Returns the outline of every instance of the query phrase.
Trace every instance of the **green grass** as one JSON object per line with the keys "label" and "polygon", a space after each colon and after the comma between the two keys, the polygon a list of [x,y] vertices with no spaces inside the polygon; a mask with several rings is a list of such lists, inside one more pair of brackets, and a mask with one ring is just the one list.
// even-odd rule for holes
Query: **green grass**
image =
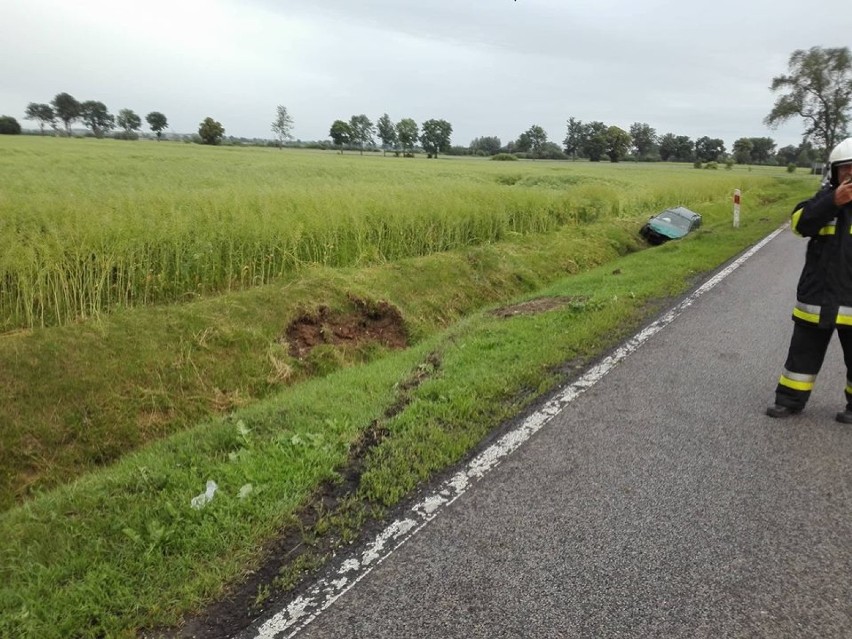
{"label": "green grass", "polygon": [[640,248],[635,232],[618,224],[598,223],[579,233],[566,231],[409,260],[361,269],[332,269],[317,266],[268,286],[185,304],[123,311],[93,322],[0,336],[0,422],[16,426],[0,429],[0,508],[79,476],[94,466],[106,464],[144,443],[178,431],[205,417],[229,410],[339,366],[382,356],[383,349],[352,349],[336,354],[325,349],[326,361],[314,354],[303,362],[290,355],[284,329],[303,312],[324,306],[347,311],[351,306],[350,297],[369,300],[389,300],[402,310],[410,340],[416,343],[478,308],[533,290],[565,274],[582,270]]}
{"label": "green grass", "polygon": [[195,299],[202,296],[261,285],[315,263],[332,267],[369,265],[505,240],[517,234],[543,233],[596,220],[645,216],[673,203],[693,206],[736,188],[747,190],[766,182],[766,174],[707,170],[699,175],[687,165],[609,165],[557,162],[498,162],[446,159],[437,161],[289,150],[205,147],[167,143],[58,139],[27,136],[4,140],[0,163],[5,185],[0,201],[0,332],[25,327],[63,325],[116,308]]}
{"label": "green grass", "polygon": [[[727,192],[693,206],[705,216],[705,228],[687,239],[649,250],[635,251],[636,220],[615,219],[576,229],[362,269],[310,271],[307,285],[296,279],[194,304],[121,312],[99,323],[47,329],[6,337],[0,344],[19,364],[63,358],[68,344],[95,355],[77,371],[83,375],[94,362],[107,363],[116,348],[131,348],[130,326],[143,333],[178,333],[187,345],[162,361],[193,361],[202,379],[214,373],[198,364],[205,347],[185,337],[221,325],[222,335],[205,338],[215,360],[228,353],[239,367],[240,351],[220,351],[255,331],[258,349],[267,349],[276,332],[287,318],[274,319],[282,307],[268,308],[272,301],[292,296],[297,305],[310,301],[342,304],[345,292],[386,299],[399,306],[411,326],[415,346],[281,389],[269,389],[264,399],[151,442],[102,469],[96,467],[64,486],[40,492],[0,515],[0,637],[134,637],[140,629],[173,624],[216,598],[263,561],[263,545],[287,528],[321,483],[338,481],[362,432],[380,425],[388,435],[367,452],[353,497],[366,513],[392,505],[432,474],[458,461],[501,422],[565,379],[564,362],[587,363],[633,331],[671,297],[684,292],[697,279],[778,226],[795,202],[815,188],[812,182],[765,178],[766,182],[746,191],[742,228],[731,230]],[[535,315],[503,318],[475,309],[504,302],[523,291],[523,298],[566,295],[585,301]],[[203,510],[191,509],[190,501],[211,478],[220,485],[216,498]],[[300,558],[303,565],[321,564],[322,554]],[[404,383],[419,370],[425,373],[416,387]],[[317,534],[329,525],[326,519],[305,536]],[[128,340],[102,345],[117,334]],[[154,347],[139,345],[140,354]]]}

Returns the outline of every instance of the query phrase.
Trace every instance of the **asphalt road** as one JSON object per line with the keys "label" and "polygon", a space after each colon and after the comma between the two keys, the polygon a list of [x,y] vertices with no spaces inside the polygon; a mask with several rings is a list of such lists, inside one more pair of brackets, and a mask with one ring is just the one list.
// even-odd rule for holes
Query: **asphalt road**
{"label": "asphalt road", "polygon": [[561,411],[524,444],[373,569],[297,634],[300,638],[376,638],[755,637],[852,637],[852,427],[834,422],[834,413],[843,408],[845,376],[839,345],[835,338],[810,403],[803,415],[776,421],[763,415],[780,372],[792,327],[790,315],[806,242],[785,230]]}

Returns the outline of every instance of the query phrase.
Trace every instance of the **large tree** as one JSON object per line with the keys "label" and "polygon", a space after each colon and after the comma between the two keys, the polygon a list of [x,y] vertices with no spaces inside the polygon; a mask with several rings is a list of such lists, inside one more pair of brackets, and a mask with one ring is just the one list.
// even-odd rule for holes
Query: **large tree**
{"label": "large tree", "polygon": [[442,119],[431,119],[424,122],[421,127],[420,141],[423,148],[431,157],[437,158],[439,152],[445,152],[450,146],[450,140],[452,132],[452,127],[450,123]]}
{"label": "large tree", "polygon": [[141,118],[131,109],[121,109],[116,119],[117,125],[123,129],[125,133],[125,137],[134,139],[139,137],[133,134],[140,129],[142,124]]}
{"label": "large tree", "polygon": [[574,117],[570,117],[567,122],[567,133],[563,142],[565,153],[575,159],[578,153],[582,148],[585,142],[586,128],[582,121],[578,120]]}
{"label": "large tree", "polygon": [[219,144],[226,131],[220,122],[216,121],[211,117],[208,117],[200,123],[198,134],[204,144],[213,145]]}
{"label": "large tree", "polygon": [[766,137],[755,137],[750,139],[752,146],[751,158],[753,162],[760,164],[767,164],[771,162],[775,154],[776,143],[772,138]]}
{"label": "large tree", "polygon": [[773,127],[794,117],[800,117],[805,121],[804,140],[813,142],[829,151],[846,135],[852,104],[852,56],[848,47],[830,48],[813,47],[808,50],[795,50],[788,61],[789,75],[783,75],[773,78],[770,88],[773,92],[784,90],[788,92],[779,96],[772,110],[764,121],[768,126]]}
{"label": "large tree", "polygon": [[282,105],[278,105],[276,111],[276,117],[271,126],[271,130],[277,135],[279,148],[283,148],[284,143],[292,138],[293,119],[289,114],[286,106]]}
{"label": "large tree", "polygon": [[584,129],[582,136],[582,143],[579,152],[593,162],[599,162],[603,157],[607,149],[607,140],[606,136],[608,127],[602,122],[598,121],[594,121],[583,125]]}
{"label": "large tree", "polygon": [[64,124],[67,136],[71,137],[71,124],[79,118],[81,114],[81,105],[74,97],[64,92],[56,95],[51,103],[56,115]]}
{"label": "large tree", "polygon": [[390,148],[392,149],[397,147],[398,141],[398,136],[395,126],[390,117],[386,112],[377,120],[377,133],[382,144],[383,153]]}
{"label": "large tree", "polygon": [[752,164],[752,151],[754,146],[752,140],[749,138],[739,138],[733,144],[732,151],[735,162],[739,164]]}
{"label": "large tree", "polygon": [[632,148],[637,158],[642,159],[648,159],[655,155],[658,144],[656,130],[646,123],[635,122],[630,127],[629,133],[632,141]]}
{"label": "large tree", "polygon": [[351,127],[348,122],[341,120],[336,120],[331,126],[329,134],[334,145],[340,147],[342,153],[342,147],[351,144],[353,135]]}
{"label": "large tree", "polygon": [[106,106],[103,102],[92,100],[84,101],[80,106],[80,118],[90,129],[95,137],[101,138],[116,125],[114,116],[109,113]]}
{"label": "large tree", "polygon": [[3,115],[0,118],[0,134],[8,134],[12,135],[21,134],[22,129],[17,119],[11,116]]}
{"label": "large tree", "polygon": [[55,127],[56,115],[52,107],[47,104],[29,103],[25,112],[25,118],[29,120],[37,120],[39,123],[41,134],[44,135],[45,124],[49,124],[52,128]]}
{"label": "large tree", "polygon": [[525,152],[531,152],[534,157],[538,157],[548,140],[545,130],[539,125],[532,125],[529,129],[520,135],[516,144],[517,150]]}
{"label": "large tree", "polygon": [[724,142],[720,139],[712,139],[708,136],[704,136],[695,141],[695,151],[696,159],[705,162],[714,162],[722,159],[726,151]]}
{"label": "large tree", "polygon": [[787,166],[791,164],[798,164],[800,152],[799,148],[793,145],[788,145],[781,148],[776,152],[775,157],[776,163],[782,166]]}
{"label": "large tree", "polygon": [[630,134],[617,126],[609,126],[606,130],[605,138],[606,140],[606,153],[611,162],[618,162],[626,156],[630,149],[632,142]]}
{"label": "large tree", "polygon": [[484,136],[486,137],[476,138],[470,143],[470,153],[476,155],[486,155],[490,156],[495,155],[500,152],[502,145],[500,138],[495,136]]}
{"label": "large tree", "polygon": [[151,130],[154,131],[157,137],[158,141],[161,139],[162,131],[168,127],[168,124],[166,116],[160,112],[153,111],[146,115],[146,120]]}
{"label": "large tree", "polygon": [[352,134],[352,142],[359,145],[362,155],[365,146],[374,144],[373,133],[374,135],[374,127],[372,121],[364,114],[351,116],[349,123]]}
{"label": "large tree", "polygon": [[738,164],[773,164],[778,162],[775,156],[775,141],[771,138],[741,138],[734,143],[733,151],[734,159]]}
{"label": "large tree", "polygon": [[667,133],[660,138],[660,156],[663,161],[683,162],[692,161],[694,154],[694,144],[688,136],[678,135],[671,133]]}
{"label": "large tree", "polygon": [[397,135],[399,142],[404,154],[412,154],[416,143],[418,139],[418,125],[412,118],[403,118],[397,123],[396,127]]}

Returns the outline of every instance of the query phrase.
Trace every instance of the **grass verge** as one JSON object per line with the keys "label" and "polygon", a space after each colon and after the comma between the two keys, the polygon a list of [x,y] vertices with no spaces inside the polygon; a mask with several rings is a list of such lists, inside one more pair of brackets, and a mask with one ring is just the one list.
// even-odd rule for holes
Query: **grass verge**
{"label": "grass verge", "polygon": [[[263,564],[270,541],[298,529],[303,540],[356,528],[359,522],[398,502],[422,481],[463,459],[493,428],[566,379],[565,361],[588,363],[633,331],[667,299],[682,293],[698,279],[779,225],[801,193],[765,205],[737,230],[729,229],[727,202],[701,209],[709,224],[695,236],[651,250],[632,253],[546,286],[527,288],[527,297],[569,297],[570,303],[535,315],[479,313],[463,318],[446,317],[447,330],[430,330],[435,320],[420,320],[411,312],[413,332],[421,334],[414,347],[293,386],[248,406],[148,445],[105,468],[50,491],[46,491],[0,515],[0,637],[135,637],[140,629],[175,625],[220,597]],[[343,484],[354,458],[359,460],[357,480],[344,491],[346,508],[315,517],[309,529],[299,530],[298,515],[318,497],[319,486]],[[190,505],[212,479],[219,487],[212,501],[198,510]],[[300,554],[300,566],[314,567],[324,560],[321,552]],[[296,575],[258,588],[258,602]],[[356,455],[367,430],[383,433]],[[342,512],[350,523],[338,527],[333,519]],[[366,286],[355,276],[351,288]]]}
{"label": "grass verge", "polygon": [[96,466],[110,464],[128,452],[182,430],[213,415],[224,414],[285,388],[344,366],[382,357],[389,349],[371,342],[340,349],[324,344],[303,358],[293,354],[287,328],[295,321],[327,307],[329,315],[350,315],[358,310],[352,300],[389,301],[402,312],[408,341],[416,343],[478,309],[533,290],[566,274],[578,272],[640,248],[635,222],[610,221],[494,244],[360,269],[309,268],[301,277],[290,276],[272,285],[184,304],[127,310],[106,316],[99,321],[0,336],[0,424],[14,424],[14,428],[0,428],[0,510],[76,478]]}

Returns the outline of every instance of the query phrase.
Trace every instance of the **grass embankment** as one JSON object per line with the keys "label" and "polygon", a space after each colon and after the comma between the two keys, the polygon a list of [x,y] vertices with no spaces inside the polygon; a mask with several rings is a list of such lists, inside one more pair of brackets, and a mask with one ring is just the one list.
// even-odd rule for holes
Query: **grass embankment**
{"label": "grass embankment", "polygon": [[[613,262],[541,285],[582,264],[549,236],[351,272],[313,272],[324,288],[300,290],[330,304],[340,304],[344,292],[392,301],[411,325],[414,347],[298,384],[221,418],[214,419],[154,443],[68,485],[37,496],[1,515],[2,560],[0,576],[0,637],[133,636],[139,628],[171,624],[217,597],[263,560],[261,547],[288,525],[324,481],[337,482],[366,431],[385,433],[359,462],[360,479],[346,507],[346,521],[355,531],[360,518],[393,504],[429,475],[457,462],[495,426],[564,379],[560,366],[567,361],[586,362],[615,344],[654,311],[659,300],[682,293],[699,275],[714,268],[776,227],[787,215],[792,204],[812,190],[813,183],[780,181],[750,190],[746,210],[740,230],[731,230],[728,199],[693,207],[705,215],[705,228],[683,241],[623,256]],[[290,284],[240,293],[219,306],[159,309],[153,314],[134,311],[108,318],[99,330],[102,339],[109,339],[116,327],[150,333],[204,334],[211,320],[223,328],[225,347],[253,332],[244,323],[253,310],[268,321],[268,328],[257,329],[255,353],[262,353],[264,379],[269,375],[267,351],[287,320],[280,311],[260,309],[300,291],[295,280]],[[505,318],[482,312],[460,318],[478,305],[504,300],[519,290],[537,296],[567,296],[575,301],[555,311]],[[600,257],[614,256],[632,244],[627,229],[607,224],[582,231],[588,235],[575,246],[610,246]],[[31,362],[35,352],[57,352],[58,343],[38,332],[4,339],[18,341],[18,354],[31,339],[45,339],[44,347],[16,356],[19,363]],[[211,503],[199,511],[190,507],[191,498],[204,490],[206,481],[215,479],[220,489]],[[169,356],[195,362],[184,374],[197,368],[205,349],[197,340]],[[493,289],[466,302],[466,279]],[[305,538],[335,523],[331,512]],[[508,286],[515,271],[522,274],[519,287]],[[63,330],[99,333],[86,325]]]}
{"label": "grass embankment", "polygon": [[173,434],[207,417],[243,406],[281,388],[353,363],[381,357],[386,349],[371,343],[340,349],[322,346],[301,359],[291,353],[285,330],[298,316],[324,306],[342,313],[352,309],[351,297],[369,301],[388,300],[402,311],[410,343],[416,343],[476,309],[533,290],[562,275],[600,264],[640,247],[635,231],[622,223],[602,224],[487,246],[361,269],[312,268],[268,286],[185,304],[129,310],[106,316],[100,321],[0,336],[0,422],[16,428],[0,428],[0,508],[5,508],[44,489],[69,481],[95,466],[102,465],[147,442]]}

